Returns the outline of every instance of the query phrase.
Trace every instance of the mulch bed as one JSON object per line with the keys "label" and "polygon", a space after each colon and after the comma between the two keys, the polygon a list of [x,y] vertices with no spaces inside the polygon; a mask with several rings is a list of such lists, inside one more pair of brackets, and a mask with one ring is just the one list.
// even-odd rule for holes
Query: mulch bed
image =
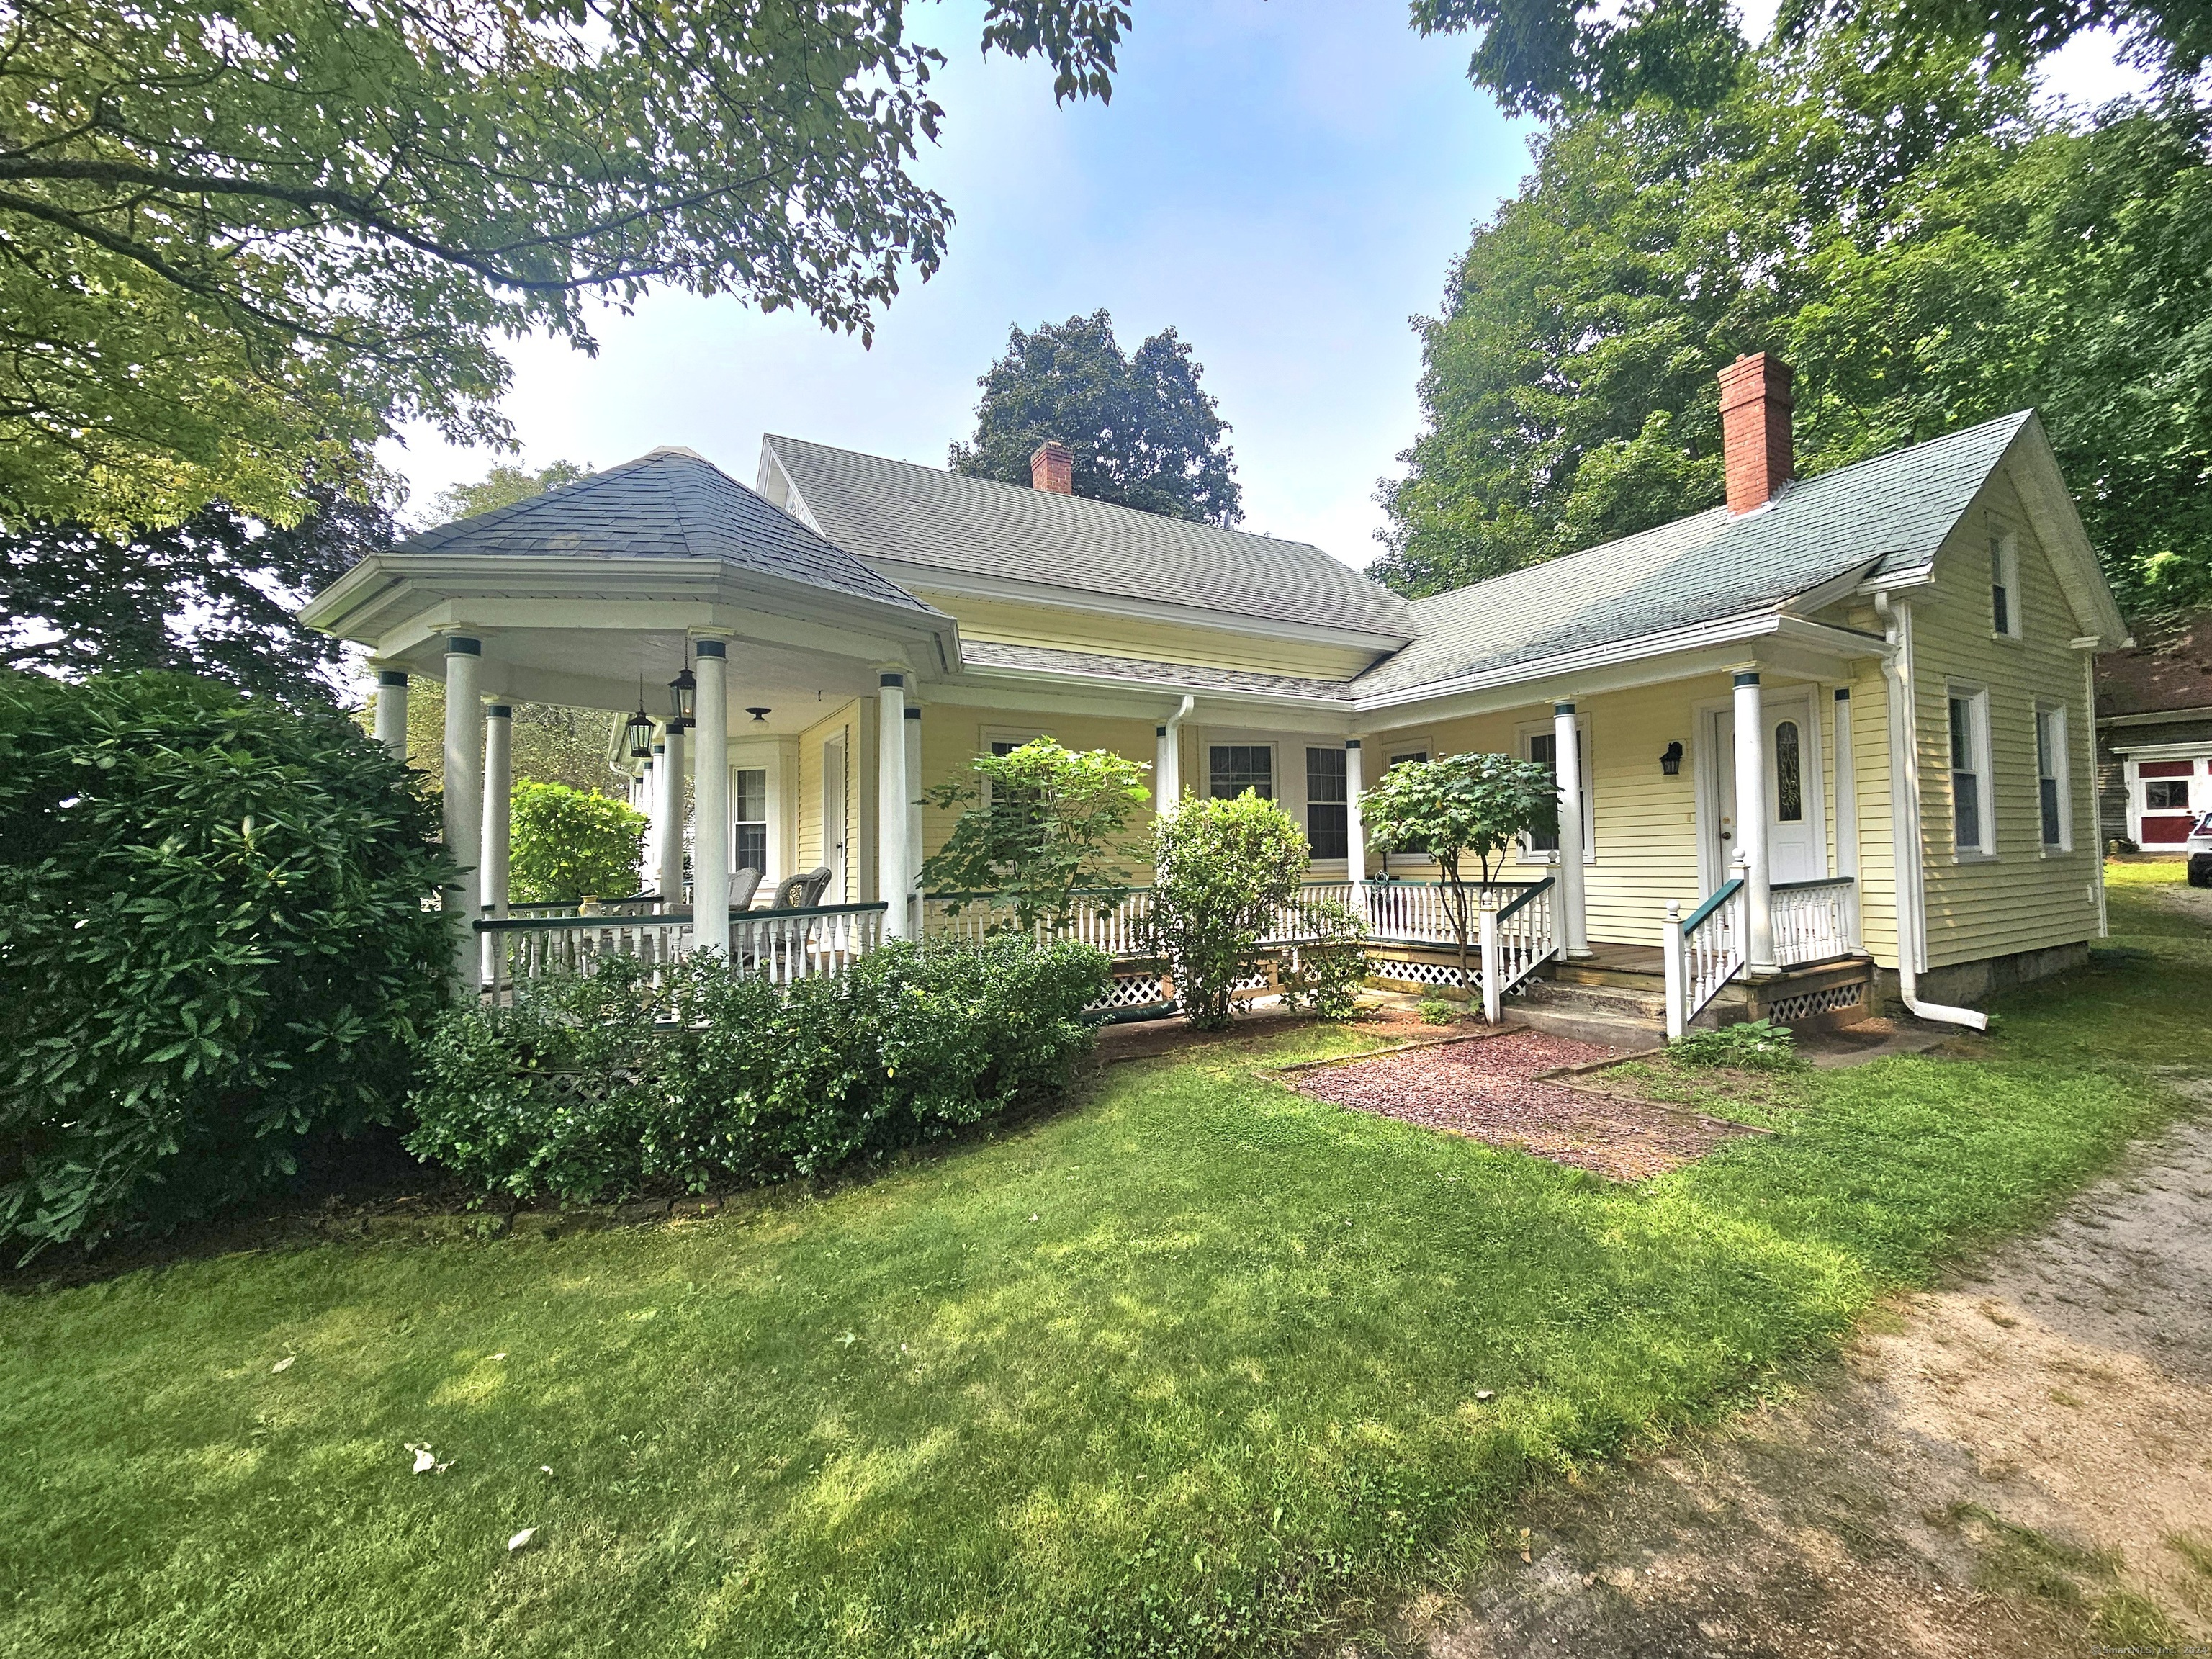
{"label": "mulch bed", "polygon": [[1621,1182],[1637,1182],[1693,1160],[1747,1129],[1701,1115],[1620,1097],[1603,1097],[1540,1079],[1543,1073],[1613,1058],[1616,1051],[1596,1045],[1527,1030],[1468,1042],[1441,1044],[1301,1071],[1285,1079],[1305,1093],[1339,1104],[1510,1147]]}

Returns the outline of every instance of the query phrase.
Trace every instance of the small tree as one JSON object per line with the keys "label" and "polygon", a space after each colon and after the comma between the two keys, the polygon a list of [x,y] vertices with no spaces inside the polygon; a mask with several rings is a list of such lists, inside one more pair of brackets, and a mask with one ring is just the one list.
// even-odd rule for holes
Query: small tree
{"label": "small tree", "polygon": [[1552,769],[1542,763],[1488,752],[1466,752],[1392,766],[1360,799],[1360,815],[1379,851],[1419,850],[1437,859],[1447,892],[1447,910],[1459,948],[1461,985],[1468,985],[1469,898],[1461,862],[1471,852],[1479,860],[1482,884],[1487,885],[1505,850],[1523,835],[1556,831],[1559,809],[1558,786]]}
{"label": "small tree", "polygon": [[647,818],[623,802],[554,783],[524,781],[514,784],[511,796],[510,889],[514,900],[526,902],[574,902],[587,895],[623,896],[636,891]]}
{"label": "small tree", "polygon": [[1297,898],[1310,856],[1304,833],[1277,804],[1249,790],[1231,800],[1188,797],[1157,824],[1154,839],[1155,888],[1152,908],[1145,926],[1148,946],[1168,961],[1186,1017],[1196,1028],[1216,1029],[1229,1023],[1233,987],[1256,969],[1259,946],[1285,906]]}
{"label": "small tree", "polygon": [[924,890],[954,895],[949,908],[957,915],[963,901],[989,893],[1013,904],[1013,921],[994,922],[990,931],[1034,932],[1042,922],[1057,934],[1072,926],[1077,889],[1088,888],[1118,896],[1128,879],[1117,860],[1133,820],[1152,797],[1143,780],[1149,767],[1109,750],[1072,751],[1049,738],[1039,738],[1002,755],[981,755],[973,762],[970,778],[950,780],[924,793],[924,805],[961,810],[962,815],[942,849],[926,861],[920,875]]}

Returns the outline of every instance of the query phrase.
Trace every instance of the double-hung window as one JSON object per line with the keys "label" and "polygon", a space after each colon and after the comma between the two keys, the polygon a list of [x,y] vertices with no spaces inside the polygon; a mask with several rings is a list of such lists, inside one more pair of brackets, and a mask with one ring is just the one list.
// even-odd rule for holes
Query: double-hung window
{"label": "double-hung window", "polygon": [[[1588,730],[1577,727],[1577,753],[1582,810],[1582,849],[1583,863],[1595,862],[1595,804]],[[1548,725],[1541,728],[1523,728],[1520,738],[1523,758],[1557,770],[1557,736],[1555,727]],[[1523,860],[1556,863],[1559,847],[1558,834],[1531,833],[1522,837]]]}
{"label": "double-hung window", "polygon": [[1209,744],[1209,793],[1213,799],[1234,799],[1249,789],[1263,799],[1273,799],[1273,750],[1271,744]]}
{"label": "double-hung window", "polygon": [[1348,779],[1346,749],[1340,746],[1306,748],[1307,830],[1311,857],[1316,860],[1343,860],[1348,856]]}
{"label": "double-hung window", "polygon": [[1949,769],[1951,777],[1955,855],[1963,858],[1990,856],[1995,850],[1994,826],[1992,823],[1987,692],[1983,690],[1952,687],[1948,695]]}
{"label": "double-hung window", "polygon": [[733,869],[751,869],[766,873],[768,867],[768,769],[739,768],[732,773],[734,815]]}
{"label": "double-hung window", "polygon": [[1991,567],[1991,630],[1996,636],[2017,639],[2022,635],[2016,540],[2012,534],[1992,535],[1989,541]]}
{"label": "double-hung window", "polygon": [[2063,706],[2039,706],[2035,714],[2035,729],[2041,845],[2045,852],[2070,851],[2071,843],[2066,717]]}

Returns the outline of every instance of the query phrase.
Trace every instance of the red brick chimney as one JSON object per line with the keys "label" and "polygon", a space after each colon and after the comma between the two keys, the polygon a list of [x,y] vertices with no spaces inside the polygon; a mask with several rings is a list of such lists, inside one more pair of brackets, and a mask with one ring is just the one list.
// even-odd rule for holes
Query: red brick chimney
{"label": "red brick chimney", "polygon": [[1033,489],[1072,495],[1072,452],[1057,440],[1048,440],[1035,451],[1030,459]]}
{"label": "red brick chimney", "polygon": [[1731,514],[1744,514],[1767,502],[1794,474],[1792,369],[1778,358],[1762,353],[1741,356],[1718,373],[1728,505]]}

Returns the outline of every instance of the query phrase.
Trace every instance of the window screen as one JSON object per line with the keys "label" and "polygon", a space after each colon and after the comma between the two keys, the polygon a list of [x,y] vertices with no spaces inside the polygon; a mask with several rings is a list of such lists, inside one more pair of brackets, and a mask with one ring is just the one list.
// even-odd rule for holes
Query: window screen
{"label": "window screen", "polygon": [[2039,710],[2036,719],[2039,811],[2042,844],[2048,848],[2063,848],[2069,840],[2064,806],[2065,736],[2063,710]]}
{"label": "window screen", "polygon": [[1954,848],[1964,853],[1984,850],[1987,845],[1979,731],[1979,696],[1969,694],[1954,694],[1948,698],[1950,760],[1954,817]]}

